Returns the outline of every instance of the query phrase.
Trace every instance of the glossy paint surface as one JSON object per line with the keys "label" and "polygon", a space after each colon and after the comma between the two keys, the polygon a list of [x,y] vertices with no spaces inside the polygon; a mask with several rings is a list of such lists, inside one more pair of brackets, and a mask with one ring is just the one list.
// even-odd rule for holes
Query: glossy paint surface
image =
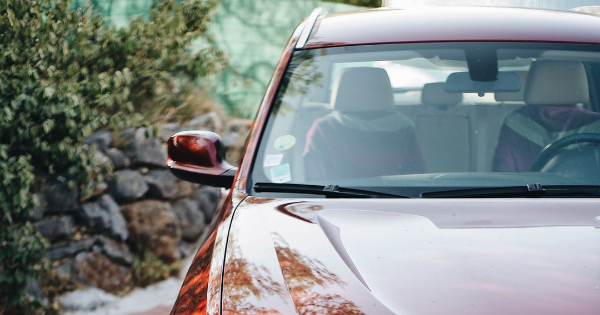
{"label": "glossy paint surface", "polygon": [[229,228],[231,221],[233,210],[246,196],[242,194],[235,194],[232,190],[229,195],[223,199],[216,212],[210,226],[206,230],[203,243],[197,252],[189,269],[185,278],[177,299],[170,314],[172,315],[207,314],[219,314],[221,301],[221,288],[223,265],[223,261]]}
{"label": "glossy paint surface", "polygon": [[224,146],[219,136],[213,132],[205,131],[183,131],[171,136],[168,141],[168,157],[167,164],[170,168],[178,170],[183,170],[195,173],[200,173],[210,175],[219,175],[234,167],[224,161]]}
{"label": "glossy paint surface", "polygon": [[551,200],[547,199],[444,200],[355,200],[313,199],[309,201],[249,197],[237,209],[232,225],[225,265],[223,296],[223,312],[227,314],[324,314],[328,313],[353,314],[596,314],[600,311],[600,228],[600,208],[594,199]]}
{"label": "glossy paint surface", "polygon": [[306,45],[305,49],[337,46],[393,43],[467,41],[516,41],[581,43],[600,44],[600,17],[587,14],[570,12],[528,9],[469,7],[446,7],[444,8],[423,8],[407,10],[389,9],[367,10],[329,15],[319,20]]}

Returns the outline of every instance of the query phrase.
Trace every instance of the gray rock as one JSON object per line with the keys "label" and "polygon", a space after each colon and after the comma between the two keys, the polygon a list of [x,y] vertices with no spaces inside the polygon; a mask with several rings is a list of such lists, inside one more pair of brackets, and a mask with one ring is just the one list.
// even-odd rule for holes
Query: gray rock
{"label": "gray rock", "polygon": [[100,148],[102,149],[111,147],[113,142],[112,139],[112,134],[110,131],[106,130],[101,130],[96,132],[95,132],[87,138],[84,140],[84,144],[90,145],[95,144]]}
{"label": "gray rock", "polygon": [[47,203],[46,199],[43,194],[39,193],[36,193],[35,196],[38,200],[38,205],[34,207],[32,215],[33,220],[40,220],[43,216],[47,208]]}
{"label": "gray rock", "polygon": [[205,218],[207,223],[211,220],[218,205],[220,200],[220,189],[215,187],[203,186],[203,187],[193,192],[191,198],[199,202],[200,208],[205,214]]}
{"label": "gray rock", "polygon": [[128,243],[131,244],[136,251],[141,252],[148,249],[168,262],[176,261],[179,257],[177,246],[181,239],[181,230],[177,216],[169,203],[152,200],[146,200],[122,206],[121,209],[128,223],[129,239]]}
{"label": "gray rock", "polygon": [[129,167],[131,163],[128,157],[120,150],[116,148],[111,148],[107,150],[106,149],[105,153],[112,162],[116,171],[122,169]]}
{"label": "gray rock", "polygon": [[99,307],[119,301],[118,297],[114,295],[97,288],[89,287],[90,288],[78,289],[57,298],[62,305],[64,310],[73,311],[91,311]]}
{"label": "gray rock", "polygon": [[[70,280],[73,273],[74,263],[75,263],[74,259],[68,259],[62,263],[57,267],[55,269],[57,277],[58,277],[63,280]],[[73,280],[68,282],[70,284],[74,284]]]}
{"label": "gray rock", "polygon": [[54,244],[50,251],[49,251],[47,255],[49,259],[54,260],[60,260],[67,257],[72,257],[79,253],[83,251],[87,251],[91,249],[96,240],[95,238],[91,238],[78,242],[73,242],[58,244]]}
{"label": "gray rock", "polygon": [[68,216],[57,217],[59,218],[45,219],[33,224],[40,232],[43,235],[51,241],[57,241],[55,240],[65,239],[69,237],[73,234],[74,230],[73,221],[72,217]]}
{"label": "gray rock", "polygon": [[40,301],[46,306],[48,305],[48,300],[40,280],[39,278],[29,278],[27,281],[27,288],[26,290],[28,295]]}
{"label": "gray rock", "polygon": [[221,133],[223,129],[223,123],[221,118],[216,112],[211,112],[206,114],[200,115],[196,117],[191,120],[185,125],[185,129],[192,130],[205,130],[212,131],[217,133]]}
{"label": "gray rock", "polygon": [[129,170],[122,170],[115,173],[111,180],[109,185],[111,194],[114,198],[120,201],[133,201],[143,196],[148,190],[148,186],[142,175],[135,171]]}
{"label": "gray rock", "polygon": [[100,232],[107,229],[110,225],[110,220],[109,213],[97,202],[91,202],[83,204],[81,211],[81,217],[86,225],[89,227],[92,232]]}
{"label": "gray rock", "polygon": [[50,214],[71,212],[77,210],[79,207],[78,197],[79,193],[77,189],[70,189],[66,181],[55,180],[43,185],[41,191],[47,203],[47,206],[45,212]]}
{"label": "gray rock", "polygon": [[127,222],[122,214],[118,205],[109,195],[105,195],[100,199],[100,203],[104,208],[108,210],[110,218],[111,224],[109,229],[110,235],[119,239],[123,241],[127,240],[128,236]]}
{"label": "gray rock", "polygon": [[182,127],[179,123],[166,123],[161,126],[160,130],[160,134],[161,140],[166,141],[174,134],[184,129]]}
{"label": "gray rock", "polygon": [[173,203],[172,206],[177,215],[182,232],[182,239],[193,242],[199,237],[206,226],[205,219],[205,214],[200,209],[198,201],[189,198],[180,200]]}
{"label": "gray rock", "polygon": [[111,159],[105,154],[99,150],[94,151],[94,166],[98,168],[98,169],[105,168],[103,169],[109,168],[113,168],[114,166]]}
{"label": "gray rock", "polygon": [[81,218],[90,229],[92,232],[100,232],[109,231],[111,236],[113,236],[121,240],[126,240],[128,236],[127,225],[118,205],[110,195],[103,195],[95,201],[84,204],[81,211]]}
{"label": "gray rock", "polygon": [[78,284],[96,287],[108,292],[118,292],[123,290],[126,286],[130,284],[131,278],[131,270],[112,261],[100,252],[82,252],[75,257],[71,276],[71,280]]}
{"label": "gray rock", "polygon": [[117,242],[111,239],[104,236],[97,236],[97,245],[102,253],[116,262],[127,265],[131,265],[132,261],[132,255],[128,248],[126,244]]}
{"label": "gray rock", "polygon": [[167,199],[175,199],[185,197],[191,195],[192,191],[192,183],[180,180],[173,175],[169,170],[151,170],[146,177],[149,188],[149,196],[154,198]]}
{"label": "gray rock", "polygon": [[133,165],[153,166],[166,168],[166,162],[167,156],[166,151],[163,147],[160,139],[150,137],[146,137],[146,129],[140,128],[136,130],[130,129],[123,132],[120,136],[121,140],[127,144],[122,148],[123,151],[131,161]]}

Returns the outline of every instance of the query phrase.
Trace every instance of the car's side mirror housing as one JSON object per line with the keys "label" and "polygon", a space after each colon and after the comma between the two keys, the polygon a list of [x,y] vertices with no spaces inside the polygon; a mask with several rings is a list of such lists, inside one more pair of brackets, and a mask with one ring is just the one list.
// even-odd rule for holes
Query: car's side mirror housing
{"label": "car's side mirror housing", "polygon": [[168,154],[167,165],[173,174],[180,179],[196,183],[212,186],[229,188],[232,184],[237,171],[237,167],[232,166],[225,161],[225,148],[221,139],[218,134],[208,131],[182,131],[171,136],[168,141]]}

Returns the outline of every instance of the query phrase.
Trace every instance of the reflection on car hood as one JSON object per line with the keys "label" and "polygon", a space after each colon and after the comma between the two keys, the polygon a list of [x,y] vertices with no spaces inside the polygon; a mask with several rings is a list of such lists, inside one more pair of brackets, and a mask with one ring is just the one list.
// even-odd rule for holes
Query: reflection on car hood
{"label": "reflection on car hood", "polygon": [[595,314],[600,313],[600,228],[600,208],[595,200],[583,199],[534,200],[530,199],[496,200],[492,203],[473,200],[328,200],[315,199],[305,202],[250,197],[236,210],[228,244],[223,296],[223,313],[307,313],[382,314],[393,313],[426,314],[560,314],[570,313]]}

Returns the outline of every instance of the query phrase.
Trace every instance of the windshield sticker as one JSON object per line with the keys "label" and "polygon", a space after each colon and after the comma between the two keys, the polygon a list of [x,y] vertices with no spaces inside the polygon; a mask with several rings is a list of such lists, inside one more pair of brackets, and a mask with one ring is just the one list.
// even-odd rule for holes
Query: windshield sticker
{"label": "windshield sticker", "polygon": [[276,139],[274,143],[274,148],[277,150],[287,150],[291,148],[295,145],[296,141],[295,137],[291,135],[285,135]]}
{"label": "windshield sticker", "polygon": [[272,182],[277,183],[282,183],[289,182],[293,179],[291,179],[291,174],[290,167],[288,163],[275,167],[271,169],[271,178]]}
{"label": "windshield sticker", "polygon": [[283,157],[283,154],[276,154],[274,155],[267,155],[264,162],[264,167],[267,167],[276,166],[280,165]]}

